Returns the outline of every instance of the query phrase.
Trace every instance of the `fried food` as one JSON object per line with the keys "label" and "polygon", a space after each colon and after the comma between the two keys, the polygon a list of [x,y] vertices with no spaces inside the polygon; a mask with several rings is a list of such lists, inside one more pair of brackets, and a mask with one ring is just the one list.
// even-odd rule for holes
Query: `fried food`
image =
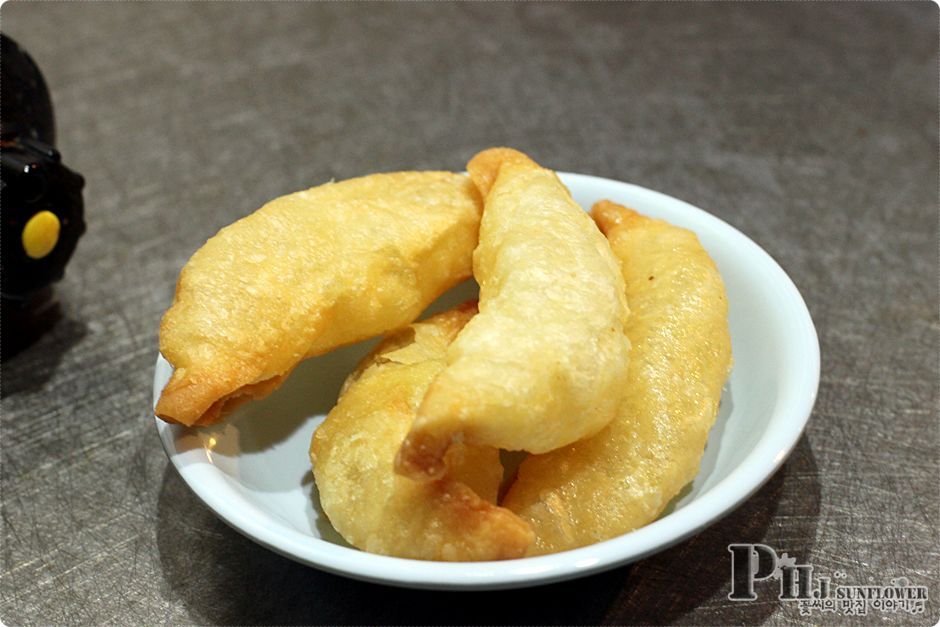
{"label": "fried food", "polygon": [[221,230],[193,255],[180,274],[174,302],[163,318],[160,333],[160,351],[176,369],[157,403],[156,414],[165,420],[190,425],[211,425],[240,403],[272,392],[301,360],[409,323],[442,292],[469,276],[482,207],[479,194],[468,177],[446,172],[402,172],[374,175],[324,185],[275,199],[254,213]]}
{"label": "fried food", "polygon": [[467,324],[447,351],[447,368],[432,382],[397,460],[397,471],[421,481],[441,477],[446,469],[445,456],[451,444],[462,441],[540,454],[596,433],[614,417],[622,395],[629,348],[622,326],[628,314],[622,276],[609,244],[552,171],[541,167],[522,153],[504,148],[484,151],[471,159],[467,170],[485,198],[479,245],[474,253],[474,275],[480,285],[479,314]]}
{"label": "fried food", "polygon": [[509,511],[494,505],[503,473],[496,448],[457,443],[447,452],[450,471],[445,478],[432,482],[417,482],[394,473],[393,460],[430,382],[443,369],[447,346],[477,310],[473,304],[448,311],[391,334],[349,375],[337,404],[315,434],[310,449],[321,505],[337,531],[354,546],[373,553],[426,560],[469,561],[504,559],[522,556],[534,537],[526,524]]}
{"label": "fried food", "polygon": [[704,447],[718,410],[722,387],[731,367],[731,350],[724,285],[715,265],[692,232],[644,216],[607,200],[594,205],[592,214],[620,261],[632,314],[625,329],[632,344],[631,362],[623,385],[627,393],[617,418],[597,435],[553,452],[526,458],[503,503],[531,524],[537,536],[530,554],[552,553],[606,540],[645,525],[658,517],[672,498],[697,475]]}

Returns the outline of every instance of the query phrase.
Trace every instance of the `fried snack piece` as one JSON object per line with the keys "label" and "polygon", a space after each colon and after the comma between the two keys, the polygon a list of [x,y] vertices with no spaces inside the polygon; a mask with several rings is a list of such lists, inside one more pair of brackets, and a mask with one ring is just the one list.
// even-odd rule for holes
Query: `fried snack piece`
{"label": "fried snack piece", "polygon": [[417,482],[394,473],[393,461],[429,383],[443,369],[446,347],[476,310],[474,303],[438,315],[391,334],[347,379],[337,405],[316,432],[310,449],[321,505],[336,529],[349,543],[370,552],[408,558],[448,561],[472,561],[514,558],[523,555],[534,536],[528,526],[512,513],[494,504],[503,472],[496,448],[459,444],[448,450],[449,475],[437,482]]}
{"label": "fried snack piece", "polygon": [[551,169],[544,169],[520,152],[504,148],[482,151],[467,164],[470,175],[485,197],[479,244],[474,253],[474,274],[480,285],[480,312],[461,332],[448,350],[447,367],[432,383],[397,460],[398,472],[423,481],[439,477],[445,472],[444,455],[453,442],[465,441],[507,449],[543,453],[596,433],[614,417],[621,397],[630,346],[622,328],[628,313],[622,276],[608,243]]}
{"label": "fried snack piece", "polygon": [[531,523],[537,538],[529,553],[542,554],[571,549],[615,537],[653,521],[677,493],[697,475],[703,449],[717,413],[722,388],[731,367],[731,350],[724,285],[715,265],[692,232],[644,216],[607,200],[594,205],[592,214],[620,260],[632,313],[625,330],[632,344],[631,362],[624,385],[627,393],[617,418],[596,436],[547,454],[528,457],[522,464],[503,504]]}
{"label": "fried snack piece", "polygon": [[174,302],[163,318],[160,333],[160,351],[176,369],[157,403],[156,414],[165,420],[190,425],[211,425],[239,403],[271,393],[301,360],[409,323],[442,292],[469,276],[482,206],[478,192],[468,177],[448,172],[402,172],[374,175],[324,185],[275,199],[254,213],[221,230],[193,255],[180,274]]}

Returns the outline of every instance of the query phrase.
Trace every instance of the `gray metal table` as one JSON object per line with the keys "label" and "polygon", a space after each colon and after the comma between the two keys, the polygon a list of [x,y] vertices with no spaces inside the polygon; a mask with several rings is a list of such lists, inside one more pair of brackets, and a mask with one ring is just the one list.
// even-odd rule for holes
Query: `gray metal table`
{"label": "gray metal table", "polygon": [[[85,176],[88,231],[56,292],[61,316],[46,336],[2,364],[2,560],[0,617],[8,623],[663,623],[797,623],[800,612],[766,594],[751,604],[727,601],[731,542],[763,542],[827,573],[843,570],[846,582],[882,584],[899,575],[931,588],[927,616],[873,612],[861,622],[934,624],[940,611],[938,381],[938,121],[937,8],[930,3],[315,3],[5,3],[1,27],[30,51],[45,72],[57,107],[61,152]],[[355,582],[296,565],[246,540],[213,517],[169,467],[153,428],[149,405],[159,317],[169,302],[178,270],[193,251],[218,228],[273,197],[321,181],[380,170],[461,166],[476,150],[498,144],[517,146],[559,169],[629,180],[692,201],[738,227],[773,254],[802,290],[819,330],[824,362],[818,403],[806,434],[785,466],[741,508],[695,538],[632,566],[578,581],[530,590],[473,594],[406,591]],[[817,622],[853,622],[840,615],[816,614]]]}

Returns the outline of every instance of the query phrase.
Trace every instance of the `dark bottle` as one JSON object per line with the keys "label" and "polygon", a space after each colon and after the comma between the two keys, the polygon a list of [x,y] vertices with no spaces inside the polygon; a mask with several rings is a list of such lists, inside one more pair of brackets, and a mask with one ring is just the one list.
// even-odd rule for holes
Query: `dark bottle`
{"label": "dark bottle", "polygon": [[[0,307],[0,360],[5,361],[33,343],[61,319],[59,304],[52,297],[51,284],[60,279],[84,229],[82,191],[84,179],[63,165],[59,153],[54,149],[55,137],[54,117],[49,93],[38,67],[29,55],[7,36],[0,34],[0,193]],[[0,397],[8,392],[5,384],[0,391]]]}
{"label": "dark bottle", "polygon": [[50,284],[60,279],[80,237],[84,231],[82,190],[84,181],[82,177],[63,165],[59,153],[54,149],[55,131],[51,100],[43,77],[33,59],[14,41],[5,35],[0,34],[0,146],[2,173],[0,180],[0,238],[0,288],[5,314],[12,308],[25,308]]}

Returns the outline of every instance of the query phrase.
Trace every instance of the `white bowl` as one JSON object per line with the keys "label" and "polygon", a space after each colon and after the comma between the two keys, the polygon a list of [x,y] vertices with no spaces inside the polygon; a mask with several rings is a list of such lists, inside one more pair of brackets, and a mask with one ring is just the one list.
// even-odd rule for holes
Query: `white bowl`
{"label": "white bowl", "polygon": [[[797,442],[813,407],[819,379],[819,350],[815,329],[802,297],[782,269],[756,244],[728,224],[684,202],[638,186],[580,174],[559,173],[577,201],[586,209],[599,199],[610,199],[693,230],[716,262],[727,286],[734,367],[696,479],[656,522],[612,540],[553,555],[496,562],[458,563],[427,562],[381,556],[358,551],[342,541],[320,509],[307,454],[312,434],[332,406],[343,378],[374,343],[368,342],[302,363],[279,391],[264,400],[245,405],[225,424],[199,429],[168,425],[157,418],[157,429],[170,460],[196,495],[225,522],[255,541],[287,557],[321,569],[359,579],[407,587],[449,589],[490,589],[529,586],[578,577],[634,561],[670,546],[713,523],[752,494],[775,472]],[[473,296],[474,284],[467,283],[444,296],[432,309],[439,310]],[[153,392],[155,400],[172,371],[161,356],[156,363]]]}

